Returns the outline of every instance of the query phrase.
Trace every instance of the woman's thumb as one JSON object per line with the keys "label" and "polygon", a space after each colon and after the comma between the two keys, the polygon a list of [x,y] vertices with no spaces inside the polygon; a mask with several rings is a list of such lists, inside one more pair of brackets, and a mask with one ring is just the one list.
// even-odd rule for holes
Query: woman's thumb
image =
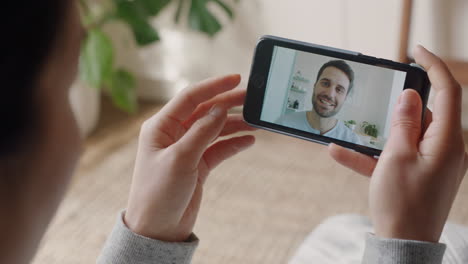
{"label": "woman's thumb", "polygon": [[412,89],[405,89],[400,96],[393,113],[391,126],[390,137],[385,148],[396,148],[397,151],[417,151],[417,147],[421,136],[422,114],[422,101],[418,93]]}

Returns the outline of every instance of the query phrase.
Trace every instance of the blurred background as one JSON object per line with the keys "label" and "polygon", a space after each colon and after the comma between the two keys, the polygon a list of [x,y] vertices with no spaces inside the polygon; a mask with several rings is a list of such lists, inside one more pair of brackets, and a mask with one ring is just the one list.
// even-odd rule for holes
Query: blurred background
{"label": "blurred background", "polygon": [[[73,86],[71,100],[82,131],[86,138],[86,148],[68,194],[42,245],[34,263],[90,263],[94,262],[121,209],[125,208],[136,149],[136,140],[141,123],[156,112],[179,91],[191,83],[213,76],[230,73],[241,73],[243,78],[241,86],[246,86],[252,56],[257,39],[262,35],[268,34],[356,51],[373,56],[405,62],[411,62],[411,50],[417,44],[421,44],[450,62],[450,66],[463,86],[468,87],[468,28],[468,0],[401,0],[383,1],[361,0],[288,0],[223,0],[153,0],[155,5],[148,10],[131,6],[133,1],[103,1],[81,0],[83,20],[89,31],[84,43],[80,65],[80,77]],[[244,154],[229,161],[215,170],[207,184],[205,197],[195,232],[202,240],[193,263],[286,263],[310,231],[327,217],[342,213],[367,214],[367,180],[338,166],[327,157],[325,148],[319,145],[265,132],[257,131],[257,145]],[[461,201],[468,199],[468,186],[463,184],[449,219],[468,225],[468,209]],[[463,125],[468,130],[468,98],[464,92]],[[99,74],[111,69],[113,78],[107,81]],[[108,11],[117,9],[118,20],[108,15]]]}

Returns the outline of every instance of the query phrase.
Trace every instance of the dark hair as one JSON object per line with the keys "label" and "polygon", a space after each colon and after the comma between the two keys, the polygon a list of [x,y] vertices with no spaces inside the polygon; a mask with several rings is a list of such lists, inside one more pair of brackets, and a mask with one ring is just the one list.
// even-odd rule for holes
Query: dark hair
{"label": "dark hair", "polygon": [[349,94],[353,87],[354,81],[354,72],[352,69],[345,61],[341,60],[332,60],[322,65],[322,66],[319,71],[317,77],[316,81],[318,81],[321,75],[325,69],[329,67],[333,67],[337,68],[347,75],[347,76],[350,81],[349,87],[347,92],[347,96]]}
{"label": "dark hair", "polygon": [[17,150],[26,140],[37,126],[38,111],[36,104],[38,77],[49,54],[59,29],[63,24],[64,8],[71,2],[67,0],[27,0],[25,1],[7,1],[2,4],[3,13],[0,17],[0,24],[3,25],[2,32],[4,38],[0,43],[0,85],[2,85],[0,97],[0,114],[1,118],[0,143],[0,156],[8,155]]}

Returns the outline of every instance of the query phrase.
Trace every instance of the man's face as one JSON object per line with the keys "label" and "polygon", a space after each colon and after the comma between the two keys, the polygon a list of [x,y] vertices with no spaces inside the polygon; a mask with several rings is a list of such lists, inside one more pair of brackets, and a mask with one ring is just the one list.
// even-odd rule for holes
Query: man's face
{"label": "man's face", "polygon": [[314,109],[319,116],[324,118],[331,117],[335,115],[339,112],[345,101],[350,83],[348,76],[342,71],[335,67],[331,66],[324,69],[321,75],[316,83],[314,87],[314,91],[312,97],[312,104]]}

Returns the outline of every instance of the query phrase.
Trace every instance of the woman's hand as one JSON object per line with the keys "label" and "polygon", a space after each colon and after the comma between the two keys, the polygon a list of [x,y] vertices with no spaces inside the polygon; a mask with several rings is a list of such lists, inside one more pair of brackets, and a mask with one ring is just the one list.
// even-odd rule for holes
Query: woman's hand
{"label": "woman's hand", "polygon": [[124,220],[128,227],[136,233],[148,237],[165,241],[173,242],[186,240],[190,235],[194,226],[202,197],[203,185],[210,171],[225,160],[250,146],[254,143],[254,137],[249,135],[223,140],[212,144],[218,137],[229,135],[241,131],[254,130],[243,121],[241,114],[227,116],[227,110],[235,106],[243,104],[246,90],[234,89],[240,82],[240,75],[231,75],[223,77],[207,80],[186,89],[180,93],[173,99],[159,112],[143,124],[140,135],[139,146],[127,210]]}
{"label": "woman's hand", "polygon": [[378,161],[368,156],[334,145],[329,145],[329,152],[334,159],[343,165],[357,172],[371,177],[369,199],[371,216],[374,226],[376,235],[381,237],[407,239],[434,242],[438,241],[459,187],[467,169],[467,156],[462,135],[461,118],[461,87],[455,80],[444,63],[437,57],[419,45],[414,52],[416,61],[426,69],[432,84],[432,88],[435,95],[433,114],[427,109],[424,127],[421,127],[422,102],[418,93],[413,90],[405,90],[400,97],[393,115],[390,137]]}

